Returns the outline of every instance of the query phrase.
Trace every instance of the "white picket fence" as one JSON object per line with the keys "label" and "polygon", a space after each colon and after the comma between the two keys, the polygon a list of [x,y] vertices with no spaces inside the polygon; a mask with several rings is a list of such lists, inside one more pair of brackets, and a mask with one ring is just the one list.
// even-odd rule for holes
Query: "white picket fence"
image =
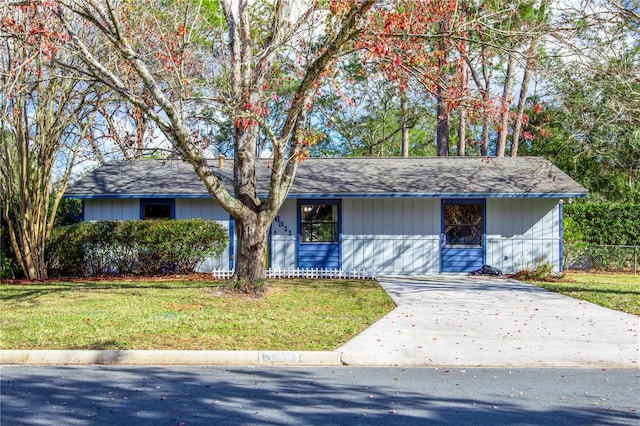
{"label": "white picket fence", "polygon": [[[297,278],[320,279],[357,279],[372,280],[376,279],[376,271],[370,271],[360,270],[344,271],[339,269],[319,268],[301,269],[297,268],[286,269],[270,269],[266,270],[266,274],[267,278]],[[230,279],[233,275],[234,271],[225,269],[215,269],[211,272],[213,279]]]}

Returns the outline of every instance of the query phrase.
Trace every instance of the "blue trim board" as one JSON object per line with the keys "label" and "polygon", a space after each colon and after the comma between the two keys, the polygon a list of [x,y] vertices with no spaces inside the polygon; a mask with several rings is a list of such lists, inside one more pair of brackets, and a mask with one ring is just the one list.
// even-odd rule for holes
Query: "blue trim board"
{"label": "blue trim board", "polygon": [[139,198],[142,199],[157,199],[180,198],[195,199],[214,198],[209,194],[183,194],[185,193],[173,194],[168,193],[160,194],[136,194],[132,193],[130,194],[78,194],[64,195],[63,198],[93,199],[135,199]]}
{"label": "blue trim board", "polygon": [[235,249],[234,245],[235,225],[234,218],[230,214],[229,219],[229,270],[232,271],[234,270],[234,260],[235,252],[234,254]]}
{"label": "blue trim board", "polygon": [[[314,200],[338,198],[552,198],[556,199],[561,198],[582,198],[587,196],[587,193],[319,193],[315,194],[303,193],[302,194],[290,193],[286,198],[297,199],[310,199]],[[199,194],[135,194],[92,194],[64,195],[63,198],[96,199],[120,199],[143,198],[151,199],[154,198],[176,198],[199,199],[213,198],[209,193]],[[264,199],[268,196],[261,193],[260,198]]]}
{"label": "blue trim board", "polygon": [[268,269],[271,269],[272,265],[273,253],[272,248],[272,231],[273,223],[269,228],[267,243],[267,265]]}
{"label": "blue trim board", "polygon": [[299,246],[298,268],[318,268],[341,269],[341,262],[340,243],[321,243],[317,244],[313,243],[306,243]]}
{"label": "blue trim board", "polygon": [[559,209],[559,272],[562,273],[563,271],[564,262],[563,245],[563,203],[562,201],[558,203]]}
{"label": "blue trim board", "polygon": [[344,193],[346,194],[336,193],[303,194],[289,193],[287,197],[297,199],[301,198],[308,199],[316,199],[311,197],[325,198],[414,198],[433,198],[452,199],[469,198],[473,199],[486,198],[550,198],[554,199],[567,198],[577,198],[586,197],[588,193]]}
{"label": "blue trim board", "polygon": [[448,199],[444,199],[442,205],[447,204],[482,204],[484,209],[485,207],[486,209],[486,202],[484,198],[475,198],[477,199],[465,198],[461,199],[457,198],[446,198]]}
{"label": "blue trim board", "polygon": [[441,254],[442,272],[472,272],[481,268],[485,263],[483,247],[469,247],[457,248],[443,248]]}

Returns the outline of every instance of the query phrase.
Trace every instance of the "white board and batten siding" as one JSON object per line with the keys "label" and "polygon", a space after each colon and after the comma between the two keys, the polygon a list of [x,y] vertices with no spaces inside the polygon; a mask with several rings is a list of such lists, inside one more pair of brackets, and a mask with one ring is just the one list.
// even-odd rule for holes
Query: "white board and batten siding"
{"label": "white board and batten siding", "polygon": [[119,198],[111,198],[107,199],[84,199],[84,221],[122,220],[134,220],[140,218],[140,203],[139,199]]}
{"label": "white board and batten siding", "polygon": [[342,217],[343,269],[347,271],[352,270],[360,270],[375,271],[379,274],[422,274],[439,272],[440,201],[436,199],[416,198],[370,198],[360,199],[343,199],[342,206]]}
{"label": "white board and batten siding", "polygon": [[[440,272],[441,200],[436,198],[347,198],[342,200],[342,267],[344,271],[359,270],[374,271],[378,274],[428,274]],[[491,198],[486,200],[486,263],[508,273],[534,266],[539,259],[551,262],[557,272],[561,263],[560,254],[560,210],[557,199]],[[296,268],[297,216],[295,200],[287,200],[272,228],[271,239],[271,264],[273,268]]]}
{"label": "white board and batten siding", "polygon": [[486,200],[486,263],[501,270],[506,273],[512,273],[522,269],[534,267],[538,261],[546,261],[554,264],[554,271],[558,272],[562,262],[560,251],[561,237],[561,211],[558,199],[538,198],[495,198]]}
{"label": "white board and batten siding", "polygon": [[297,234],[297,201],[293,199],[286,199],[271,227],[270,234],[270,251],[269,256],[272,269],[297,269],[296,248],[298,239]]}
{"label": "white board and batten siding", "polygon": [[[109,199],[88,199],[84,200],[84,220],[89,221],[112,220],[135,220],[140,219],[140,199],[136,198],[113,198]],[[201,218],[207,220],[216,220],[228,228],[229,214],[212,199],[201,199],[177,198],[175,201],[175,219],[184,219]]]}
{"label": "white board and batten siding", "polygon": [[[411,198],[402,199],[380,198],[346,198],[341,200],[342,216],[342,271],[372,271],[389,274],[416,274],[437,273],[439,269],[439,251],[440,201],[435,199],[425,199]],[[275,269],[296,269],[297,219],[297,200],[286,200],[271,228],[271,267]]]}
{"label": "white board and batten siding", "polygon": [[[341,200],[342,216],[342,271],[359,270],[374,271],[378,274],[428,274],[440,272],[441,199],[436,198],[346,198]],[[539,259],[551,262],[557,272],[562,262],[560,248],[561,233],[559,200],[542,198],[488,198],[486,202],[486,263],[507,273],[534,266]],[[271,228],[269,255],[272,269],[295,269],[297,265],[296,255],[297,233],[297,200],[288,198],[285,202]],[[84,213],[86,221],[140,219],[140,199],[86,199]],[[213,199],[176,199],[175,214],[177,219],[198,218],[217,220],[229,231],[229,215]],[[207,259],[199,269],[205,271],[229,268],[229,246],[220,259]]]}

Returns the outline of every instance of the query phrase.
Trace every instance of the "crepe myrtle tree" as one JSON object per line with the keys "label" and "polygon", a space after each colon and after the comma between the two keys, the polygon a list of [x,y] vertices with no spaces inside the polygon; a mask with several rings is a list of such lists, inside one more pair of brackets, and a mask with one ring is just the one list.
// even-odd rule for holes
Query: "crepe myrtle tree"
{"label": "crepe myrtle tree", "polygon": [[[229,284],[236,289],[255,292],[261,289],[265,280],[264,262],[269,228],[287,195],[299,163],[308,155],[308,147],[312,140],[306,126],[308,114],[317,91],[337,59],[351,48],[376,0],[324,1],[273,0],[184,0],[180,1],[68,0],[42,0],[36,1],[7,2],[8,6],[36,8],[44,16],[54,16],[63,28],[68,41],[65,48],[84,63],[81,67],[71,63],[62,64],[107,87],[154,121],[181,156],[192,165],[212,197],[235,218],[238,240],[236,270]],[[233,191],[228,191],[204,158],[215,146],[215,141],[202,136],[202,124],[209,117],[230,119],[234,126]],[[266,136],[271,143],[270,183],[268,194],[258,194],[256,179],[256,146],[259,136]],[[276,102],[285,117],[270,127],[270,110]]]}
{"label": "crepe myrtle tree", "polygon": [[[47,278],[45,248],[55,222],[56,212],[69,179],[73,165],[93,120],[97,106],[101,101],[101,94],[92,83],[84,81],[79,74],[68,68],[58,67],[57,62],[66,54],[60,49],[66,40],[53,18],[39,15],[36,10],[26,5],[13,8],[0,6],[0,208],[11,246],[17,262],[26,278],[40,280]],[[74,58],[65,58],[72,65]]]}

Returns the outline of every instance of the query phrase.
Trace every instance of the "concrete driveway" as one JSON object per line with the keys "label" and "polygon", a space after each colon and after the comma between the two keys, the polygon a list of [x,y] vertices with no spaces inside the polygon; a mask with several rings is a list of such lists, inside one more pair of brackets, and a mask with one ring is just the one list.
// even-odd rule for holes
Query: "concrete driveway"
{"label": "concrete driveway", "polygon": [[533,367],[547,366],[604,367],[621,367],[640,368],[640,317],[608,309],[586,302],[577,300],[511,279],[461,276],[432,276],[428,277],[378,277],[381,284],[397,304],[397,308],[339,349],[342,353],[342,361],[348,365],[477,366],[510,366]]}

